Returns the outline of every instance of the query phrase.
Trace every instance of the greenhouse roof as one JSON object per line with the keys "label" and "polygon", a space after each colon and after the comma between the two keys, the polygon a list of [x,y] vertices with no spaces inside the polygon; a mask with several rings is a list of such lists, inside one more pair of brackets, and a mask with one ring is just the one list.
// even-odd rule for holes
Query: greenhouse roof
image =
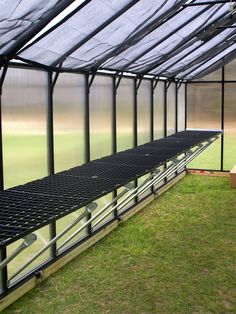
{"label": "greenhouse roof", "polygon": [[16,58],[32,64],[42,65],[50,69],[64,71],[85,71],[110,70],[118,72],[131,72],[138,75],[151,75],[156,77],[163,76],[168,78],[189,79],[200,77],[213,71],[234,59],[236,52],[236,16],[235,1],[201,0],[93,0],[84,2],[55,25],[32,42],[32,38],[48,24],[55,17],[73,2],[72,0],[15,0],[8,3],[2,0],[0,4],[0,55],[2,62]]}

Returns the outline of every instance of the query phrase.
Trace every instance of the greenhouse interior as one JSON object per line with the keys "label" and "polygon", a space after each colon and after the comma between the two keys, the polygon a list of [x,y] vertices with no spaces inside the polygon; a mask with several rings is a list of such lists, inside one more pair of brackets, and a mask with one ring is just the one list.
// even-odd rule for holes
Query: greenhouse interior
{"label": "greenhouse interior", "polygon": [[[0,126],[0,235],[0,309],[5,309],[40,282],[107,234],[152,201],[157,202],[160,195],[190,173],[229,177],[232,171],[232,180],[236,181],[236,66],[236,2],[223,0],[108,0],[17,0],[6,2],[2,0],[0,4]],[[157,310],[146,313],[163,313]],[[192,181],[198,176],[192,175]]]}

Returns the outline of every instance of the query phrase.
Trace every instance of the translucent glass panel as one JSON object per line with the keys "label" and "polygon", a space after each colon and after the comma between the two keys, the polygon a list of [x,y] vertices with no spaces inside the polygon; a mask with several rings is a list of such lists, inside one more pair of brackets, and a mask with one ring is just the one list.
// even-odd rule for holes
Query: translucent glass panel
{"label": "translucent glass panel", "polygon": [[[165,180],[164,179],[162,180],[161,181],[156,183],[155,185],[154,183],[154,190],[158,190],[161,186],[165,184]],[[160,170],[160,176],[162,174],[165,169],[164,166],[161,166],[157,168]]]}
{"label": "translucent glass panel", "polygon": [[178,132],[183,131],[185,128],[185,84],[182,84],[179,89],[178,92]]}
{"label": "translucent glass panel", "polygon": [[222,70],[220,69],[218,70],[217,70],[205,76],[204,76],[201,78],[196,79],[196,81],[221,81],[222,77]]}
{"label": "translucent glass panel", "polygon": [[[86,222],[87,218],[86,217],[82,219],[72,228],[62,237],[57,241],[57,248],[61,251],[65,250],[68,246],[70,246],[88,234],[87,227],[82,230],[67,243],[64,246],[64,242],[73,234]],[[70,225],[84,213],[85,209],[86,208],[81,208],[72,213],[60,219],[56,222],[56,229],[57,235],[58,235]]]}
{"label": "translucent glass panel", "polygon": [[117,91],[116,104],[116,112],[117,134],[117,151],[121,151],[133,147],[134,139],[134,114],[133,110],[134,106],[134,79],[122,78],[119,86]]}
{"label": "translucent glass panel", "polygon": [[55,171],[57,172],[82,164],[84,161],[84,141],[85,137],[84,130],[84,117],[85,95],[85,79],[83,75],[62,73],[59,76],[55,86],[53,95],[54,113],[54,142],[55,164]]}
{"label": "translucent glass panel", "polygon": [[[119,198],[118,202],[122,204],[117,208],[119,214],[120,213],[121,213],[135,204],[135,197],[130,197],[130,195],[131,191],[126,192],[123,196]],[[124,187],[120,187],[122,188],[117,189],[117,195],[118,195],[124,191]],[[131,181],[130,183],[132,184],[133,188],[135,188],[135,181]],[[123,200],[123,204],[122,202]]]}
{"label": "translucent glass panel", "polygon": [[225,68],[225,80],[235,80],[236,82],[236,60],[233,60],[233,61],[226,65]]}
{"label": "translucent glass panel", "polygon": [[202,153],[192,162],[188,165],[188,168],[207,169],[214,170],[219,170],[220,168],[221,148],[221,142],[222,141],[218,140],[215,142]]}
{"label": "translucent glass panel", "polygon": [[[138,187],[139,185],[141,189],[142,187],[146,182],[149,178],[150,180],[150,174],[146,174],[148,175],[145,175],[138,179]],[[138,200],[141,200],[147,196],[151,194],[152,191],[151,188],[149,188],[147,189],[141,193],[140,194],[138,197]]]}
{"label": "translucent glass panel", "polygon": [[173,83],[172,82],[167,91],[167,136],[172,134],[175,133],[175,127],[176,121],[175,123],[176,107],[176,85]]}
{"label": "translucent glass panel", "polygon": [[[199,83],[195,83],[193,84],[188,84],[188,93],[187,106],[188,104],[187,113],[188,117],[187,124],[187,128],[206,129],[221,129],[221,84],[213,83],[209,84]],[[220,140],[213,144],[203,153],[190,164],[189,167],[196,168],[215,169],[215,170],[219,169],[220,165]]]}
{"label": "translucent glass panel", "polygon": [[[22,252],[8,264],[8,278],[10,279],[13,274],[20,268],[25,264],[45,246],[49,241],[50,240],[49,235],[49,228],[50,227],[46,226],[34,232],[33,232],[37,237],[37,239],[31,246],[27,248]],[[18,275],[12,279],[11,283],[13,282],[20,277],[21,277],[26,273],[42,264],[50,258],[50,249],[48,249],[41,255],[36,259],[23,271]],[[11,244],[7,247],[7,256],[10,256],[19,246],[23,241],[22,239],[19,240]]]}
{"label": "translucent glass panel", "polygon": [[112,140],[112,83],[112,77],[97,75],[94,80],[91,87],[90,94],[90,144],[91,160],[104,156],[111,154]]}
{"label": "translucent glass panel", "polygon": [[236,163],[236,106],[235,102],[236,98],[236,83],[226,83],[225,86],[225,98],[224,115],[225,119],[224,126],[224,170],[230,170]]}
{"label": "translucent glass panel", "polygon": [[[114,213],[113,209],[111,212],[111,210],[114,205],[112,205],[112,206],[103,211],[97,218],[96,217],[92,223],[92,227],[95,229],[99,228],[100,227],[109,220],[114,217]],[[106,207],[107,207],[110,202],[112,201],[113,197],[112,193],[110,193],[97,200],[96,199],[97,207],[92,213],[92,217],[95,216],[95,215]]]}
{"label": "translucent glass panel", "polygon": [[151,81],[149,80],[143,80],[138,90],[137,99],[137,114],[138,136],[138,145],[140,145],[150,141],[151,137]]}
{"label": "translucent glass panel", "polygon": [[154,96],[154,139],[158,139],[164,137],[164,82],[159,81],[155,89]]}
{"label": "translucent glass panel", "polygon": [[188,128],[211,129],[221,129],[221,84],[213,83],[209,84],[203,83],[195,83],[193,84],[188,84],[188,88],[187,103],[188,107],[187,112],[188,117],[187,126]]}
{"label": "translucent glass panel", "polygon": [[2,103],[3,123],[3,144],[4,174],[5,188],[7,188],[27,182],[47,175],[47,149],[46,126],[47,89],[47,74],[42,71],[23,69],[9,68],[6,77],[3,87]]}

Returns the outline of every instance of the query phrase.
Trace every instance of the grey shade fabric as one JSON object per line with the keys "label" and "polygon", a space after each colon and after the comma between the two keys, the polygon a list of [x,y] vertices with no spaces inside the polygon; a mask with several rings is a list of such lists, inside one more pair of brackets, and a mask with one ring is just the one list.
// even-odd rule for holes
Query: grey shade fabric
{"label": "grey shade fabric", "polygon": [[[207,67],[214,68],[219,67],[228,60],[234,56],[236,28],[223,28],[227,26],[236,26],[236,10],[230,13],[228,3],[216,3],[212,0],[200,6],[189,6],[189,0],[92,0],[66,18],[49,32],[19,52],[17,56],[23,60],[39,63],[54,69],[59,68],[63,70],[87,70],[106,69],[118,71],[127,71],[139,74],[150,74],[156,76],[165,76],[169,78],[189,79],[205,71]],[[47,5],[52,2],[48,0]],[[42,6],[44,1],[40,1]]]}
{"label": "grey shade fabric", "polygon": [[[163,0],[159,1],[153,0],[142,0],[138,1],[122,0],[118,1],[102,0],[94,0],[53,31],[47,36],[43,38],[28,49],[21,53],[21,57],[32,60],[51,66],[56,66],[63,60],[63,67],[69,69],[76,69],[78,68],[89,69],[104,63],[108,59],[127,47],[144,36],[173,10],[175,6],[185,2],[180,0]],[[115,20],[109,24],[97,33],[95,30],[108,21],[112,20],[112,16]],[[122,14],[118,16],[116,15],[119,10],[122,10]],[[94,37],[90,35],[94,32]],[[83,39],[87,39],[84,43]]]}
{"label": "grey shade fabric", "polygon": [[[231,56],[236,54],[236,43],[235,43],[220,53],[217,53],[216,56],[209,58],[208,61],[202,64],[199,64],[199,66],[197,68],[190,72],[189,73],[189,69],[187,73],[181,73],[180,76],[185,77],[186,77],[189,79],[199,76],[207,69],[211,67],[214,67],[214,71],[215,70],[223,65],[221,64],[225,64],[224,58],[227,57]],[[216,64],[218,65],[216,68]]]}
{"label": "grey shade fabric", "polygon": [[8,1],[0,0],[0,56],[8,56],[17,49],[20,45],[26,43],[30,39],[46,25],[52,19],[62,11],[70,4],[75,0],[14,0]]}
{"label": "grey shade fabric", "polygon": [[174,57],[170,58],[159,66],[150,72],[151,74],[156,75],[156,73],[160,73],[164,76],[173,76],[181,78],[185,77],[186,74],[191,72],[195,68],[199,66],[204,62],[218,54],[222,52],[234,43],[236,36],[235,30],[231,29],[226,29],[221,33],[215,36],[210,40],[205,42],[200,40],[195,42],[188,48],[179,53],[175,53]]}
{"label": "grey shade fabric", "polygon": [[126,50],[124,54],[120,55],[116,58],[111,60],[107,63],[107,67],[116,68],[121,70],[127,68],[131,71],[140,72],[145,72],[148,67],[154,66],[157,62],[161,62],[167,58],[170,53],[175,54],[176,48],[179,44],[180,48],[188,39],[192,37],[201,29],[213,21],[219,16],[227,11],[223,8],[208,6],[196,10],[196,8],[188,7],[177,14],[171,19],[162,25],[143,39],[140,42]]}

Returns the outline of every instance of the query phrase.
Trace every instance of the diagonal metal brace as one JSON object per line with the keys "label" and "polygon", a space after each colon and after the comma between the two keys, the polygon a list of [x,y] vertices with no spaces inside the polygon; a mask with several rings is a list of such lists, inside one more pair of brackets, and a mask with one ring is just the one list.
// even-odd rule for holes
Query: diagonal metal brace
{"label": "diagonal metal brace", "polygon": [[123,76],[123,72],[118,73],[116,74],[119,75],[115,86],[115,87],[116,92],[120,84],[121,80]]}
{"label": "diagonal metal brace", "polygon": [[52,91],[53,91],[59,76],[61,68],[62,68],[63,63],[62,61],[58,67],[58,70],[57,70],[53,79],[52,80],[51,87]]}
{"label": "diagonal metal brace", "polygon": [[93,70],[91,74],[91,78],[90,78],[89,82],[88,86],[89,84],[89,89],[90,89],[95,78],[97,71],[98,70]]}
{"label": "diagonal metal brace", "polygon": [[56,72],[54,78],[52,79],[51,88],[53,91],[54,89],[54,88],[58,79],[60,72],[58,72],[60,71]]}
{"label": "diagonal metal brace", "polygon": [[153,80],[154,84],[153,85],[153,92],[155,90],[159,81],[160,77],[159,75],[157,78]]}
{"label": "diagonal metal brace", "polygon": [[179,90],[183,83],[183,80],[181,80],[181,81],[177,83],[177,90]]}
{"label": "diagonal metal brace", "polygon": [[141,75],[140,74],[139,79],[137,83],[136,90],[138,91],[139,88],[143,79],[143,75]]}
{"label": "diagonal metal brace", "polygon": [[61,238],[70,230],[84,218],[86,217],[88,213],[86,209],[82,214],[78,217],[61,232],[57,235],[51,240],[40,250],[29,260],[21,267],[14,273],[8,281],[8,283],[14,278],[22,271],[27,267],[35,260],[40,256],[55,243]]}
{"label": "diagonal metal brace", "polygon": [[[151,187],[155,184],[159,184],[162,180],[180,170],[183,168],[196,157],[215,141],[217,137],[209,141],[205,141],[200,145],[196,145],[196,147],[189,150],[189,154],[186,156],[184,156],[180,159],[173,160],[171,164],[167,168],[161,172],[146,180],[139,186],[131,190],[127,194],[127,188],[124,189],[119,195],[97,212],[88,220],[82,225],[64,241],[58,249],[59,250],[67,243],[70,241],[89,225],[93,223],[93,228],[100,224],[106,218],[119,207],[120,208],[124,208],[135,197],[140,195],[147,191]],[[54,238],[43,248],[26,263],[21,267],[11,276],[10,280],[15,277],[21,272],[54,243],[72,228],[77,223],[88,214],[86,210],[85,212],[63,231],[58,235]],[[127,195],[118,202],[116,201],[125,194]],[[111,205],[114,204],[114,206]]]}
{"label": "diagonal metal brace", "polygon": [[34,234],[29,234],[23,238],[24,240],[13,253],[4,260],[1,262],[0,266],[0,270],[1,270],[5,267],[16,257],[24,250],[29,247],[37,240],[37,236]]}
{"label": "diagonal metal brace", "polygon": [[8,61],[3,65],[2,72],[0,78],[0,95],[2,95],[2,88],[6,75],[9,63]]}
{"label": "diagonal metal brace", "polygon": [[172,80],[168,80],[166,86],[166,92],[170,86],[172,82]]}

